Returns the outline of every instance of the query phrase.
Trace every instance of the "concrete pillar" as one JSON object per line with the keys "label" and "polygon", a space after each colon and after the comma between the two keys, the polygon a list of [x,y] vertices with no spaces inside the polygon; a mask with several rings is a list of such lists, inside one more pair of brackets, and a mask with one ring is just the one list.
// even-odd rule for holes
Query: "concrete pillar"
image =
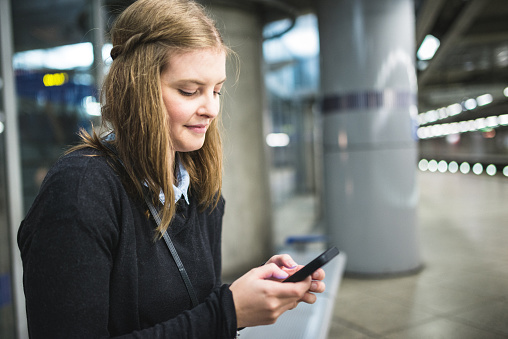
{"label": "concrete pillar", "polygon": [[[105,74],[104,69],[104,63],[102,54],[102,50],[104,46],[105,42],[105,37],[106,31],[105,26],[106,22],[104,12],[104,7],[103,0],[92,0],[90,6],[91,16],[91,27],[94,27],[92,38],[93,46],[93,53],[94,57],[93,66],[95,81],[97,88],[101,88]],[[97,102],[99,99],[97,96]]]}
{"label": "concrete pillar", "polygon": [[365,275],[387,275],[408,273],[420,268],[420,254],[416,228],[416,211],[418,196],[416,181],[417,146],[414,134],[414,120],[416,113],[416,78],[414,64],[414,5],[412,0],[317,0],[317,10],[319,25],[322,65],[321,72],[324,155],[324,185],[325,223],[333,243],[348,255],[347,272]]}
{"label": "concrete pillar", "polygon": [[[226,211],[223,228],[223,273],[225,277],[238,275],[268,259],[272,248],[271,237],[271,226],[272,222],[268,171],[263,129],[264,99],[264,90],[262,74],[262,25],[256,11],[234,7],[212,6],[211,9],[226,42],[238,55],[238,60],[232,59],[228,61],[227,72],[228,79],[225,85],[225,93],[222,98],[223,102],[222,120],[224,127],[224,165],[223,194],[226,200]],[[240,71],[238,81],[235,75]]]}
{"label": "concrete pillar", "polygon": [[[17,231],[22,218],[23,209],[21,167],[20,155],[19,134],[14,74],[11,61],[13,53],[13,39],[10,1],[0,0],[0,74],[2,78],[2,85],[0,90],[1,100],[0,113],[4,128],[1,138],[0,147],[6,146],[0,151],[5,153],[5,169],[7,185],[7,200],[8,230],[3,232],[2,236],[7,235],[11,254],[11,277],[0,272],[3,288],[11,287],[11,298],[14,306],[16,334],[18,339],[28,338],[27,323],[25,309],[25,300],[22,285],[22,265],[16,239]],[[5,296],[10,291],[3,291],[2,295]],[[6,252],[4,247],[2,255]],[[5,220],[4,216],[1,221]]]}

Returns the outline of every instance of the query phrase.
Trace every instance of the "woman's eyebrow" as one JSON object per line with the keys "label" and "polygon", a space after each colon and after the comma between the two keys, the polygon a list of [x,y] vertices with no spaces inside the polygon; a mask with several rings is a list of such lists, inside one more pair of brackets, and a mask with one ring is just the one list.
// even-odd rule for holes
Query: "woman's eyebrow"
{"label": "woman's eyebrow", "polygon": [[[199,80],[193,79],[182,79],[175,82],[178,84],[195,84],[201,86],[203,86],[207,84]],[[220,85],[223,84],[226,80],[226,78],[222,79],[224,80],[219,81],[216,85]]]}

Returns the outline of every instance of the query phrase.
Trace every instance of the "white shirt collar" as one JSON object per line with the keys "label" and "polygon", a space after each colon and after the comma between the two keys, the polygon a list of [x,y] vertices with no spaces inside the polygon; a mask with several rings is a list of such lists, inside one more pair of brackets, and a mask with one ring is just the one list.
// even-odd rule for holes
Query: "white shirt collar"
{"label": "white shirt collar", "polygon": [[[187,171],[180,161],[178,161],[178,171],[177,176],[178,186],[173,185],[173,189],[175,194],[175,204],[183,196],[188,205],[189,203],[188,194],[188,190],[190,183],[190,179],[189,175]],[[165,202],[165,197],[161,189],[159,196],[160,201],[164,204]]]}

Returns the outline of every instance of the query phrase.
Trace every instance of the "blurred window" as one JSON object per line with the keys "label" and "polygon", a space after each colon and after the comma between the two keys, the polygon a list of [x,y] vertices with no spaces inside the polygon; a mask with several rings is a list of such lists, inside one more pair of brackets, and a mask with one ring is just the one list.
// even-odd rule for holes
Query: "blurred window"
{"label": "blurred window", "polygon": [[103,55],[94,52],[94,47],[100,48],[101,41],[95,44],[96,31],[91,28],[99,26],[92,21],[98,16],[94,14],[93,0],[29,1],[12,1],[14,44],[13,66],[15,72],[23,188],[24,212],[30,207],[48,170],[69,146],[78,143],[77,133],[80,128],[89,129],[91,121],[95,125],[100,124],[97,83],[102,77],[104,60],[95,60],[94,55]]}
{"label": "blurred window", "polygon": [[[319,142],[315,133],[317,122],[313,107],[315,103],[319,89],[319,39],[317,27],[317,20],[315,14],[308,14],[297,18],[293,28],[280,37],[265,40],[263,47],[264,59],[266,66],[265,81],[268,99],[269,116],[267,142],[270,150],[271,162],[270,172],[272,201],[277,205],[282,203],[298,194],[316,194],[316,147]],[[268,24],[264,30],[264,36],[273,36],[290,26],[290,22],[286,19]]]}

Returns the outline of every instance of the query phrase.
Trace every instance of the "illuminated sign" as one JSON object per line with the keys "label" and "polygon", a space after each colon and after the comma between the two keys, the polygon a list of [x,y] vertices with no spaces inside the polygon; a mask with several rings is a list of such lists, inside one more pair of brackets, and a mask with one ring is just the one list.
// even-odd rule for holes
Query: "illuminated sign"
{"label": "illuminated sign", "polygon": [[61,86],[67,82],[68,82],[68,74],[66,73],[57,73],[53,74],[45,74],[43,78],[43,80],[44,86],[48,87],[57,86]]}

